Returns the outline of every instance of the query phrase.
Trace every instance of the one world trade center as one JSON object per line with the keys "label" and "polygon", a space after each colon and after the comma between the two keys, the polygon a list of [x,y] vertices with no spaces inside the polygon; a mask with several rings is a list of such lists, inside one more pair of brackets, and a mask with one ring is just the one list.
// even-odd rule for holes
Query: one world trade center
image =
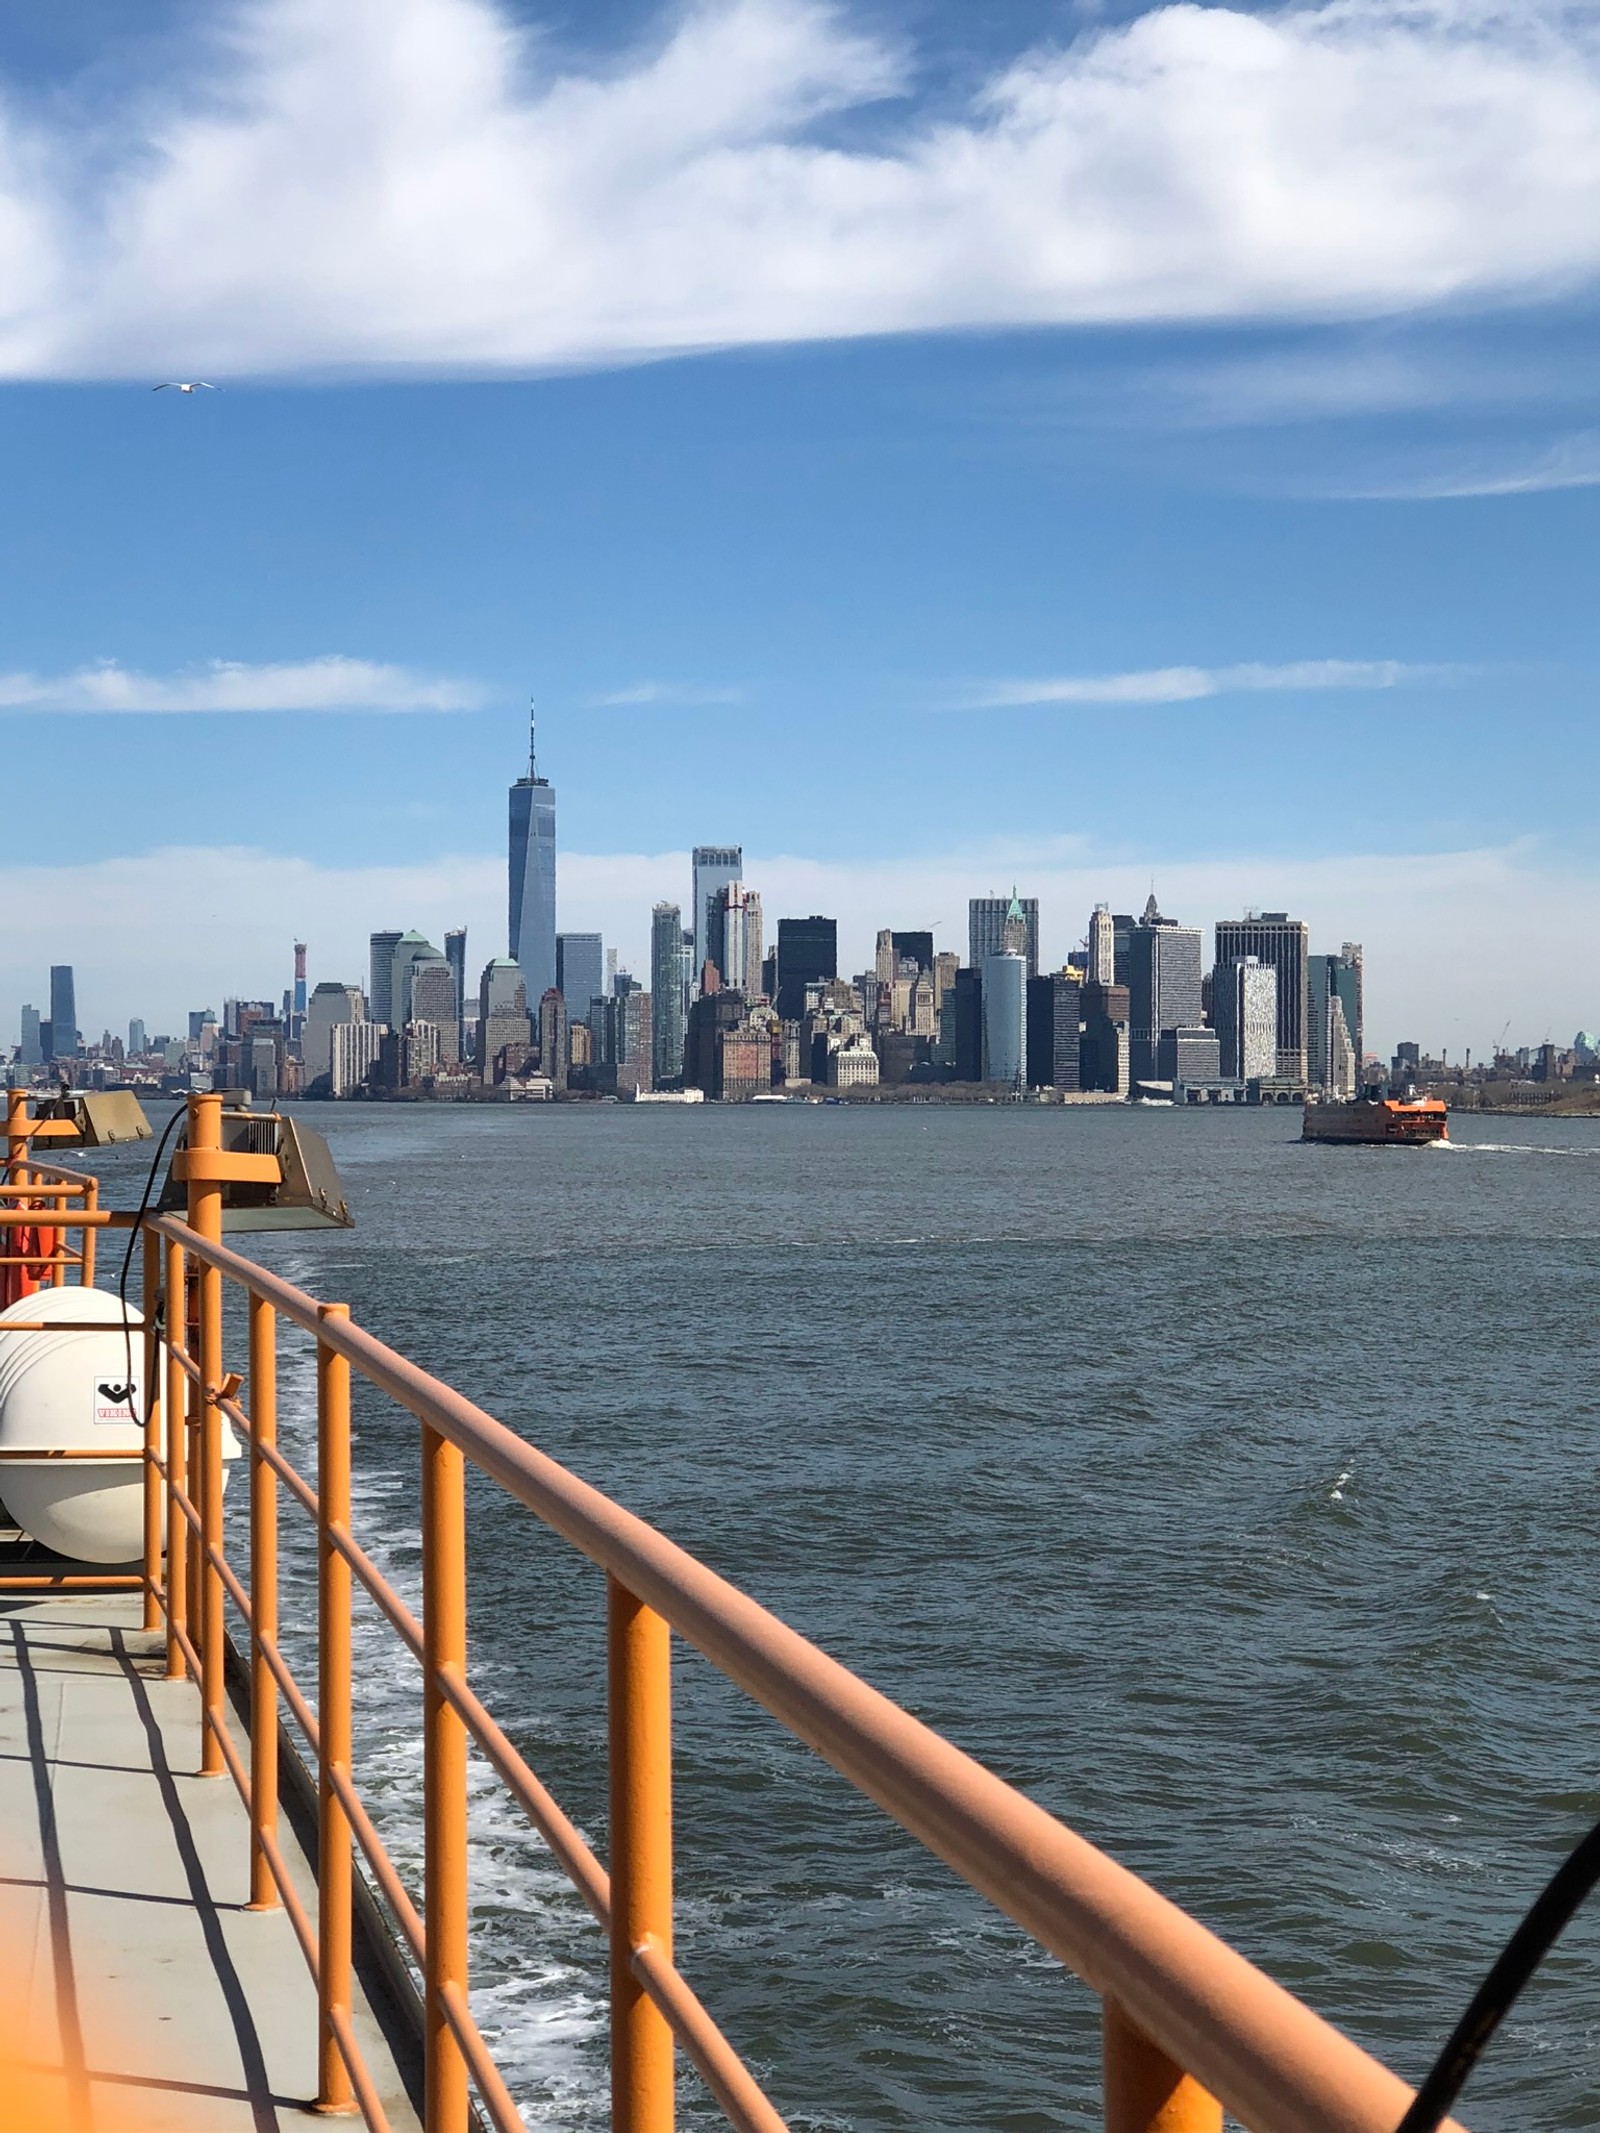
{"label": "one world trade center", "polygon": [[555,795],[550,783],[537,773],[533,716],[530,711],[529,771],[509,791],[509,954],[522,971],[530,1015],[537,1020],[541,997],[556,984],[556,848]]}

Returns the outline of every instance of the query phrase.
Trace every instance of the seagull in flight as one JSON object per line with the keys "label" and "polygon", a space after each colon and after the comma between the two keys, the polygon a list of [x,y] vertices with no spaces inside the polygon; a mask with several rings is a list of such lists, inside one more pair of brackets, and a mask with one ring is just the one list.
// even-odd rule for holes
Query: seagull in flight
{"label": "seagull in flight", "polygon": [[191,395],[199,389],[214,390],[218,389],[208,381],[198,380],[194,381],[165,381],[151,389],[157,392],[166,389],[177,389],[181,394]]}

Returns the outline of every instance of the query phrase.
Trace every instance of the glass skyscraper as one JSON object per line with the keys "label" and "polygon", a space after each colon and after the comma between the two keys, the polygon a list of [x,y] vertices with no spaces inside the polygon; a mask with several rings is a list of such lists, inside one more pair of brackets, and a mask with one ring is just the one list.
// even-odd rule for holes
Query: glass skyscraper
{"label": "glass skyscraper", "polygon": [[651,938],[652,1058],[654,1084],[659,1089],[677,1084],[682,1078],[687,998],[685,937],[679,905],[663,902],[653,906]]}
{"label": "glass skyscraper", "polygon": [[528,772],[509,789],[509,954],[521,969],[529,1001],[537,1003],[556,982],[556,805],[553,787],[537,773],[533,722],[530,716],[530,748]]}
{"label": "glass skyscraper", "polygon": [[698,992],[704,962],[709,958],[714,960],[712,944],[712,909],[719,892],[742,877],[742,847],[720,847],[700,846],[692,850],[694,956],[693,987]]}
{"label": "glass skyscraper", "polygon": [[598,933],[565,933],[557,936],[555,986],[561,992],[571,1023],[585,1022],[592,999],[605,995],[605,955],[602,936]]}
{"label": "glass skyscraper", "polygon": [[50,1021],[52,1032],[52,1058],[71,1058],[76,1056],[79,1036],[76,1014],[74,972],[72,966],[50,966]]}

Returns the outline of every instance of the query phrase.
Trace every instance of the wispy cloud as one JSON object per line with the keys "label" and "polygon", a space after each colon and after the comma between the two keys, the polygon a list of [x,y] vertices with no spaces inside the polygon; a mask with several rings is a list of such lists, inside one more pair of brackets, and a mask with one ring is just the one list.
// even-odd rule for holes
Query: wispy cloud
{"label": "wispy cloud", "polygon": [[232,0],[203,14],[157,95],[121,96],[109,114],[17,93],[0,115],[0,374],[23,377],[270,373],[398,367],[464,372],[634,360],[675,350],[999,324],[1389,316],[1423,307],[1539,300],[1600,273],[1600,20],[1572,0],[1317,0],[1274,8],[1166,5],[1016,54],[959,111],[917,112],[915,54],[859,30],[828,0],[712,0],[664,11],[641,44],[585,72],[505,0]]}
{"label": "wispy cloud", "polygon": [[663,705],[688,707],[737,705],[747,701],[746,692],[740,689],[708,687],[698,685],[647,680],[611,691],[581,699],[588,708],[618,708]]}
{"label": "wispy cloud", "polygon": [[56,677],[0,672],[0,712],[65,714],[100,713],[434,712],[471,710],[483,701],[483,691],[472,683],[418,673],[405,667],[332,654],[297,662],[254,664],[216,659],[198,668],[166,676],[141,673],[108,659]]}
{"label": "wispy cloud", "polygon": [[1044,705],[1158,705],[1240,693],[1389,689],[1408,681],[1437,679],[1450,669],[1388,660],[1366,661],[1327,659],[1278,664],[1248,663],[1212,668],[1180,666],[1106,674],[1002,680],[984,684],[949,703],[950,709],[994,709]]}
{"label": "wispy cloud", "polygon": [[1499,497],[1600,486],[1600,432],[1591,430],[1572,434],[1533,457],[1494,468],[1481,464],[1369,488],[1337,492],[1349,500],[1440,500]]}

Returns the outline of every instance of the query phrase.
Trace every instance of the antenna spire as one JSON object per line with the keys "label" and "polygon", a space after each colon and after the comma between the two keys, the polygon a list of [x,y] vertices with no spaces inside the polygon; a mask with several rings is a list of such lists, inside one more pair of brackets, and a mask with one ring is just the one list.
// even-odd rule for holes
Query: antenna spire
{"label": "antenna spire", "polygon": [[530,697],[529,706],[529,780],[536,780],[537,775],[536,764],[536,700]]}

